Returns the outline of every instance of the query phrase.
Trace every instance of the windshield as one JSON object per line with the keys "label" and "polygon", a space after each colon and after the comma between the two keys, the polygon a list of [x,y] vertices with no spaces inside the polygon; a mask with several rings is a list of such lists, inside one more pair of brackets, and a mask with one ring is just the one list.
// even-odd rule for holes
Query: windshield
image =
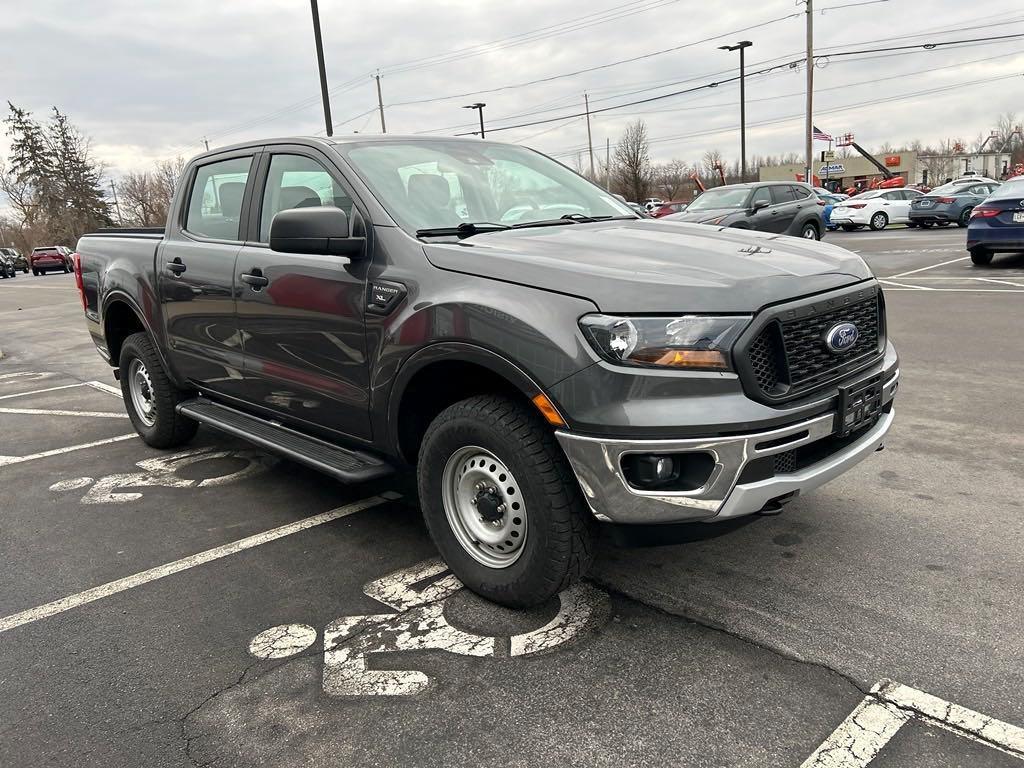
{"label": "windshield", "polygon": [[743,208],[750,193],[750,189],[746,187],[737,187],[733,188],[721,188],[708,190],[704,192],[689,205],[686,210],[687,214],[694,211],[717,209],[736,209]]}
{"label": "windshield", "polygon": [[338,151],[345,155],[368,186],[401,227],[412,233],[427,229],[448,228],[471,223],[525,224],[553,219],[621,216],[636,219],[636,213],[609,194],[544,155],[516,146],[483,143],[476,140],[456,141],[410,140],[337,146]]}

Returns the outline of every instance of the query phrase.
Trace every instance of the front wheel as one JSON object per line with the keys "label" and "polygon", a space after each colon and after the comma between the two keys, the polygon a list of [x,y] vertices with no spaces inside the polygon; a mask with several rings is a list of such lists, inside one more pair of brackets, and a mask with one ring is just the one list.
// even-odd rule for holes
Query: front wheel
{"label": "front wheel", "polygon": [[984,266],[990,264],[993,258],[992,252],[980,247],[976,247],[970,250],[970,254],[973,265]]}
{"label": "front wheel", "polygon": [[136,333],[128,337],[123,343],[119,359],[119,377],[126,409],[135,429],[147,444],[155,448],[168,448],[181,445],[189,441],[197,432],[198,423],[177,413],[176,406],[189,397],[188,393],[176,387],[167,375],[147,333]]}
{"label": "front wheel", "polygon": [[877,231],[883,230],[888,225],[889,221],[887,215],[883,212],[878,212],[871,217],[869,226],[872,230]]}
{"label": "front wheel", "polygon": [[432,539],[452,572],[471,590],[499,604],[519,608],[540,604],[580,578],[590,564],[592,519],[574,475],[550,428],[531,407],[501,396],[482,395],[463,400],[447,408],[431,423],[423,440],[418,461],[418,487],[423,514]]}

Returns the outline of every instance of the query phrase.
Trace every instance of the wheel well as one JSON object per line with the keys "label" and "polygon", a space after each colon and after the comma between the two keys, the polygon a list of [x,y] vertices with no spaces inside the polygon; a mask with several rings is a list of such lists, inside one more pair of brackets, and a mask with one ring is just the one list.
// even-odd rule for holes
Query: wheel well
{"label": "wheel well", "polygon": [[411,464],[415,464],[423,437],[429,425],[439,413],[451,405],[466,398],[482,394],[503,394],[526,403],[530,402],[519,388],[499,374],[484,366],[464,361],[447,360],[432,363],[417,372],[409,382],[404,390],[398,413],[398,446],[403,457]]}
{"label": "wheel well", "polygon": [[135,333],[145,331],[145,327],[133,309],[127,303],[120,301],[115,301],[106,308],[104,315],[104,334],[112,365],[117,366],[122,345],[126,338]]}

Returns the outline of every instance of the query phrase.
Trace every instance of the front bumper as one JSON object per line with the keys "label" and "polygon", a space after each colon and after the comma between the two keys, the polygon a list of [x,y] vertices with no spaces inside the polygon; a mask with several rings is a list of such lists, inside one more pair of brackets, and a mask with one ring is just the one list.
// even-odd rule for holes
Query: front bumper
{"label": "front bumper", "polygon": [[[592,511],[599,519],[619,523],[663,523],[700,520],[721,520],[756,513],[775,500],[812,490],[840,475],[882,447],[894,417],[891,404],[900,379],[898,369],[886,373],[882,391],[882,412],[875,424],[834,452],[799,470],[752,482],[739,482],[749,462],[794,450],[829,438],[835,431],[837,415],[831,412],[781,428],[737,436],[675,440],[636,440],[590,437],[559,431],[556,436],[568,458]],[[713,457],[714,467],[704,485],[692,491],[643,490],[628,484],[622,469],[622,457],[631,454],[672,454],[676,453],[707,453]]]}

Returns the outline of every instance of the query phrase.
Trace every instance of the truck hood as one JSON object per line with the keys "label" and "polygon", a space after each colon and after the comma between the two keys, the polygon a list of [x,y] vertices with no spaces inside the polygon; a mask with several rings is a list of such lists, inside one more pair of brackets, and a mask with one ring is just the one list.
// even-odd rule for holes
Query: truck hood
{"label": "truck hood", "polygon": [[842,287],[873,277],[860,256],[839,247],[788,236],[657,220],[637,220],[577,224],[482,233],[455,243],[424,243],[425,256],[437,268],[535,287],[588,299],[605,312],[715,312],[752,312],[769,304]]}

